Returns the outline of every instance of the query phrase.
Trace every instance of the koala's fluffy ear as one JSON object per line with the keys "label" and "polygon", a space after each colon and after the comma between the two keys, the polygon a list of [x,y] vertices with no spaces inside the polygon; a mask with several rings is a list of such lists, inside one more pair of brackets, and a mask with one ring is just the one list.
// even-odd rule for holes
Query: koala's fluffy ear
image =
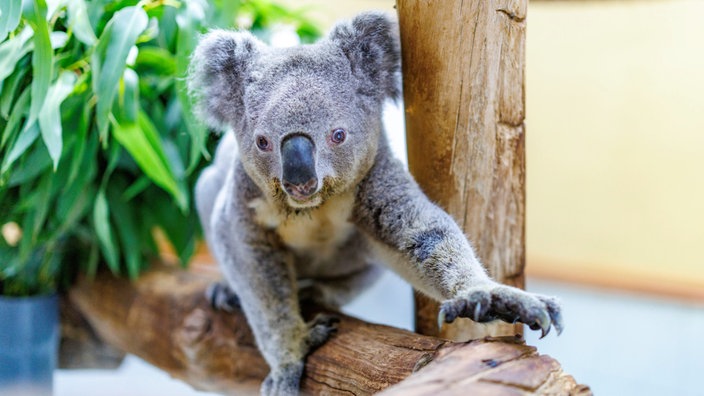
{"label": "koala's fluffy ear", "polygon": [[348,21],[337,24],[330,33],[329,39],[343,50],[351,65],[352,71],[360,82],[359,93],[382,99],[387,97],[398,99],[401,93],[401,76],[400,43],[397,20],[382,12],[365,12]]}
{"label": "koala's fluffy ear", "polygon": [[195,100],[196,110],[200,118],[212,128],[220,130],[228,126],[237,128],[244,114],[243,101],[244,88],[249,74],[249,66],[252,60],[256,58],[264,45],[250,33],[245,31],[240,32],[221,30],[213,30],[202,37],[193,54],[189,68],[188,86],[190,94]]}

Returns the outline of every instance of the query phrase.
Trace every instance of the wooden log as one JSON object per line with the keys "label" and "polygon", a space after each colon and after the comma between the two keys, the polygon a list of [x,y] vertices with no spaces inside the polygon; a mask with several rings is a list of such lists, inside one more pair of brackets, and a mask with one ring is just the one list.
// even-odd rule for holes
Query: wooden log
{"label": "wooden log", "polygon": [[[518,287],[524,287],[525,239],[525,198],[524,93],[525,23],[527,0],[478,0],[450,2],[439,0],[399,0],[397,4],[401,33],[405,109],[409,166],[411,172],[429,197],[448,211],[465,231],[490,274],[498,281]],[[442,333],[438,333],[436,322],[438,306],[425,299],[417,299],[417,332],[458,340],[474,339],[489,335],[512,335],[523,330],[520,325],[497,324],[482,326],[465,319],[443,328]]]}
{"label": "wooden log", "polygon": [[84,317],[65,295],[61,295],[60,305],[61,336],[59,350],[58,367],[62,369],[113,369],[119,367],[126,353],[102,341]]}
{"label": "wooden log", "polygon": [[[204,297],[204,288],[216,278],[212,273],[185,271],[173,267],[159,266],[133,283],[105,273],[92,282],[82,278],[70,291],[69,297],[105,341],[128,352],[139,356],[198,389],[231,394],[256,394],[261,381],[268,372],[268,367],[260,355],[242,312],[226,313],[212,310]],[[420,395],[425,390],[442,395],[445,390],[436,386],[438,381],[456,391],[458,387],[486,387],[509,394],[537,394],[545,389],[565,389],[576,392],[582,388],[560,370],[559,364],[549,357],[536,355],[535,349],[515,340],[487,340],[468,343],[455,343],[385,326],[371,324],[340,314],[342,319],[337,333],[325,344],[308,357],[302,385],[302,394],[344,394],[367,395],[376,393],[398,383],[398,388],[389,389],[390,394],[406,394],[407,389],[414,388],[411,394]],[[321,308],[308,308],[303,315],[309,318]]]}

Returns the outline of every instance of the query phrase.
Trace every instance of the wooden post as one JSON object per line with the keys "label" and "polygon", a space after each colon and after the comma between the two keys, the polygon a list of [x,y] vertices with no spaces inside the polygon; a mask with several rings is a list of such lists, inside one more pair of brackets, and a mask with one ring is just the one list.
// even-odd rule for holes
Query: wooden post
{"label": "wooden post", "polygon": [[[451,214],[464,230],[490,274],[499,281],[518,287],[524,287],[525,235],[524,61],[525,57],[525,21],[527,0],[471,0],[459,1],[427,0],[397,0],[397,7],[400,21],[409,166],[412,173],[427,195]],[[436,321],[438,306],[427,300],[417,298],[417,332],[458,340],[474,339],[489,335],[511,335],[522,331],[522,326],[503,324],[479,325],[465,319],[446,327],[438,334]]]}

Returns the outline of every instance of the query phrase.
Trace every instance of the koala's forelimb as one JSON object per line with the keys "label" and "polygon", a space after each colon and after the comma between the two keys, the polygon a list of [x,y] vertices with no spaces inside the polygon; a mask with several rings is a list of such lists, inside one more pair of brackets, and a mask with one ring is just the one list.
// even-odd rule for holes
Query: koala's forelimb
{"label": "koala's forelimb", "polygon": [[382,142],[375,164],[358,189],[358,198],[353,217],[370,238],[374,247],[385,258],[388,265],[414,285],[416,289],[442,302],[439,323],[451,322],[457,317],[467,317],[478,322],[486,322],[499,319],[511,323],[519,322],[526,323],[533,330],[541,330],[544,337],[553,326],[560,333],[563,327],[559,304],[555,299],[529,293],[519,289],[499,284],[488,276],[463,233],[448,214],[429,201],[398,161],[390,155],[388,146]]}

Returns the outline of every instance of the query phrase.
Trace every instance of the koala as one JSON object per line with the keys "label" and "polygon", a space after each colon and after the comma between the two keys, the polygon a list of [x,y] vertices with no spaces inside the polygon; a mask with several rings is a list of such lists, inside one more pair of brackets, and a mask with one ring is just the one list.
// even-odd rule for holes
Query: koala
{"label": "koala", "polygon": [[307,353],[325,342],[335,329],[335,317],[320,316],[306,323],[300,315],[299,298],[304,297],[332,308],[343,305],[375,281],[384,267],[397,272],[418,290],[441,302],[440,322],[450,322],[461,316],[480,322],[494,321],[521,322],[545,335],[553,326],[559,334],[564,326],[557,300],[500,284],[490,278],[458,225],[447,213],[430,201],[391,151],[382,124],[382,106],[387,99],[398,99],[401,93],[400,46],[396,21],[383,13],[369,12],[336,24],[327,37],[314,44],[272,49],[246,31],[213,30],[203,36],[192,56],[188,86],[200,118],[213,129],[233,131],[223,135],[212,164],[201,173],[194,196],[206,239],[223,272],[225,282],[211,287],[207,293],[213,305],[226,310],[240,305],[270,370],[260,389],[264,395],[297,395]]}

